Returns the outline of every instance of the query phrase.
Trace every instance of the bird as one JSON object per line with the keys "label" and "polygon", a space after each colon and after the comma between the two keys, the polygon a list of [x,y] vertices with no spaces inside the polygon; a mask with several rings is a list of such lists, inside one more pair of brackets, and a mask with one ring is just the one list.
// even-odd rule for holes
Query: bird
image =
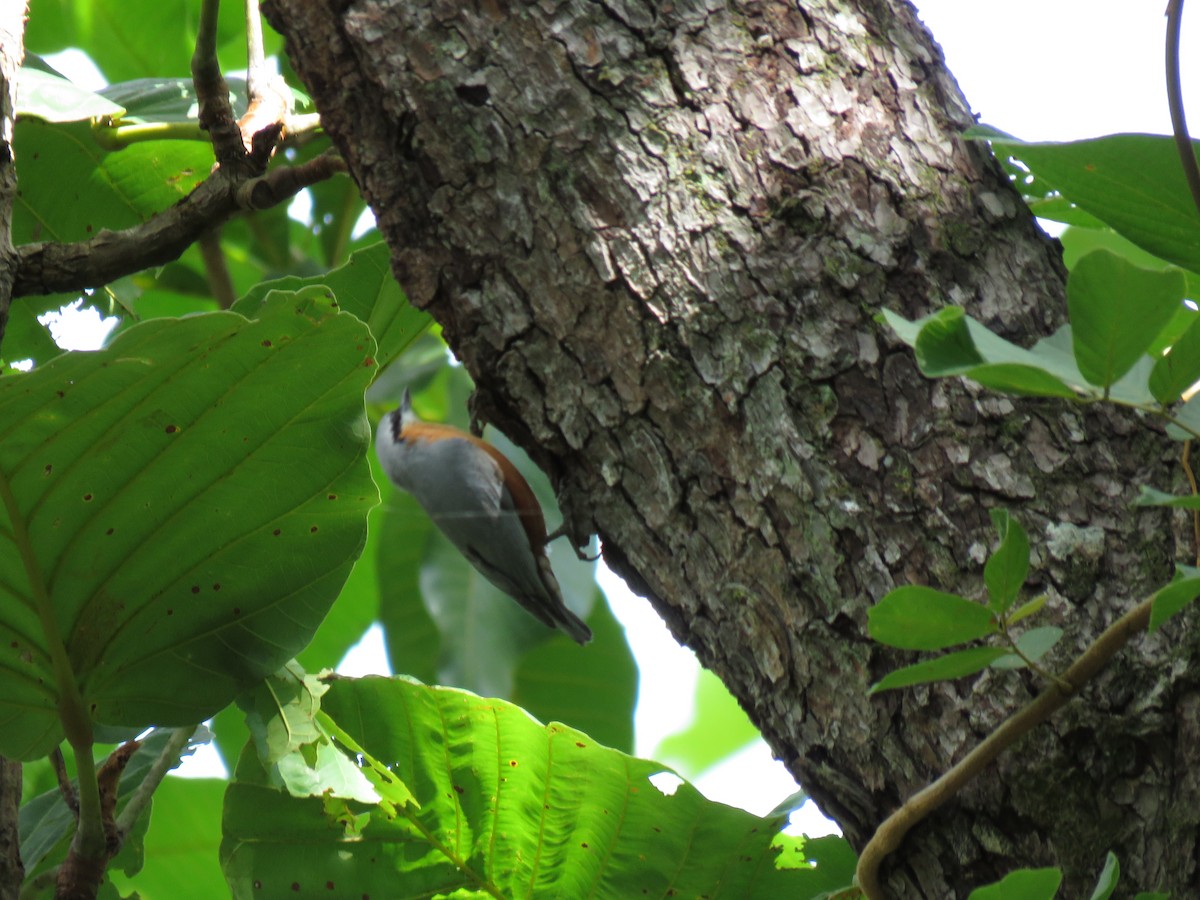
{"label": "bird", "polygon": [[559,628],[581,646],[593,638],[590,628],[566,606],[545,549],[548,538],[543,512],[528,482],[505,455],[487,441],[453,426],[419,420],[412,408],[410,391],[406,389],[399,407],[381,417],[375,438],[376,453],[386,474],[397,487],[411,494],[439,529],[488,581],[512,598],[545,625]]}

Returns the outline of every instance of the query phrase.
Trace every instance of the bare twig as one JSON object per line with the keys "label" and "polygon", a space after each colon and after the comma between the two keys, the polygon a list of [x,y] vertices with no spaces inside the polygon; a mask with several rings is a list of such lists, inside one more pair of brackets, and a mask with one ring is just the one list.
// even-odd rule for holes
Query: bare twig
{"label": "bare twig", "polygon": [[227,85],[221,73],[217,57],[216,42],[219,6],[219,0],[203,0],[195,50],[191,63],[191,70],[199,108],[198,116],[201,127],[209,133],[218,165],[237,168],[246,166],[248,147],[243,145],[242,135],[234,119]]}
{"label": "bare twig", "polygon": [[197,243],[202,258],[209,287],[213,297],[221,309],[229,309],[236,299],[236,293],[220,243],[220,231],[215,229],[202,235]]}
{"label": "bare twig", "polygon": [[78,798],[66,768],[65,760],[62,753],[61,746],[57,746],[49,753],[49,759],[55,774],[57,783],[65,804],[77,816],[79,811]]}
{"label": "bare twig", "polygon": [[1169,0],[1167,8],[1166,51],[1166,79],[1169,105],[1175,141],[1187,183],[1195,205],[1200,211],[1200,171],[1187,127],[1182,94],[1179,59],[1179,49],[1183,0]]}
{"label": "bare twig", "polygon": [[247,84],[248,96],[251,103],[260,98],[267,88],[268,71],[265,59],[261,18],[258,0],[245,0],[244,4],[247,45]]}
{"label": "bare twig", "polygon": [[1071,690],[1054,683],[1018,712],[1010,717],[962,760],[931,784],[911,797],[880,825],[861,853],[856,872],[857,885],[870,900],[878,900],[885,895],[878,878],[881,862],[897,848],[910,830],[953,796],[997,758],[1006,749],[1068,702],[1078,690],[1096,675],[1134,635],[1144,630],[1149,620],[1153,597],[1140,603],[1110,626],[1079,656],[1062,677]]}

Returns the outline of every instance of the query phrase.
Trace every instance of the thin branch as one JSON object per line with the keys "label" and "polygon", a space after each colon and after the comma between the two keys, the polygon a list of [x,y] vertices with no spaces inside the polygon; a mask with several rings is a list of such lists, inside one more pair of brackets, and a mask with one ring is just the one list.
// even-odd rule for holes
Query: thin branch
{"label": "thin branch", "polygon": [[218,22],[219,0],[203,0],[195,50],[190,65],[199,109],[198,116],[201,128],[208,132],[213,143],[214,152],[219,166],[242,167],[246,165],[248,147],[243,144],[242,134],[234,119],[227,85],[221,73],[217,57],[216,43]]}
{"label": "thin branch", "polygon": [[[1200,494],[1195,476],[1191,467],[1189,458],[1192,439],[1188,438],[1184,443],[1181,462],[1193,496]],[[1200,568],[1200,510],[1192,509],[1193,529],[1193,553],[1196,565]]]}
{"label": "thin branch", "polygon": [[1200,171],[1187,127],[1182,94],[1179,59],[1179,49],[1183,0],[1169,0],[1167,8],[1166,51],[1166,79],[1169,105],[1175,141],[1187,183],[1195,205],[1200,211]]}
{"label": "thin branch", "polygon": [[335,154],[324,154],[298,166],[276,168],[258,178],[245,180],[219,169],[176,205],[140,225],[118,232],[104,230],[89,240],[72,244],[32,243],[17,248],[13,296],[70,292],[101,286],[121,277],[175,260],[202,235],[244,209],[266,209],[292,197],[301,190],[346,169],[344,163]]}
{"label": "thin branch", "polygon": [[78,798],[66,768],[65,760],[62,753],[61,746],[56,746],[49,755],[59,789],[66,806],[77,816],[79,811]]}
{"label": "thin branch", "polygon": [[247,83],[248,97],[251,103],[262,96],[267,87],[269,72],[266,64],[263,40],[262,24],[258,0],[245,0],[244,4],[247,45]]}
{"label": "thin branch", "polygon": [[197,243],[203,262],[208,283],[213,298],[221,309],[229,309],[237,297],[221,245],[219,230],[214,229],[202,235]]}
{"label": "thin branch", "polygon": [[141,782],[135,790],[116,820],[117,831],[122,840],[131,830],[149,803],[153,794],[167,774],[177,763],[183,750],[186,748],[196,729],[179,728],[174,730],[171,736]]}
{"label": "thin branch", "polygon": [[963,759],[931,784],[911,797],[880,825],[861,853],[856,872],[857,885],[870,900],[885,897],[878,876],[882,861],[898,847],[909,831],[959,791],[988,766],[1005,750],[1064,705],[1114,657],[1134,635],[1144,630],[1149,621],[1153,597],[1143,601],[1111,625],[1079,656],[1062,677],[1074,689],[1069,691],[1054,683],[1023,708],[1009,718]]}

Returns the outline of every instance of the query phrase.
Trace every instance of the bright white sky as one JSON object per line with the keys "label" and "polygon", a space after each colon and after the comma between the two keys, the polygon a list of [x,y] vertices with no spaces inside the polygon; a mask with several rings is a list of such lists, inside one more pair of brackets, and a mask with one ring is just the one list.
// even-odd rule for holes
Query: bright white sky
{"label": "bright white sky", "polygon": [[[928,0],[918,3],[922,17],[945,51],[947,62],[980,120],[1027,140],[1069,140],[1122,131],[1170,133],[1163,76],[1164,18],[1165,0],[1137,3],[1118,0],[1007,0],[1002,4],[954,0]],[[647,603],[631,596],[613,576],[601,580],[628,632],[643,675],[637,715],[637,753],[650,756],[661,738],[687,724],[698,666],[691,652],[679,648]],[[797,788],[761,742],[695,782],[708,797],[764,814]],[[1182,56],[1184,84],[1193,129],[1200,129],[1200,88],[1187,61],[1196,59],[1200,44],[1200,20],[1185,18]],[[352,674],[380,671],[383,645],[376,633],[344,666]],[[824,834],[828,827],[811,806],[792,821],[808,834]]]}

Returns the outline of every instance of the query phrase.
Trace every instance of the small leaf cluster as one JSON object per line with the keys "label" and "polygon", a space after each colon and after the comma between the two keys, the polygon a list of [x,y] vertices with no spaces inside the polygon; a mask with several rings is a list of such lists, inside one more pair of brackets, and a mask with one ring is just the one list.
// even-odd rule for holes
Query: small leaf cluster
{"label": "small leaf cluster", "polygon": [[994,508],[990,512],[1001,542],[985,566],[985,581],[989,597],[986,605],[964,597],[913,584],[894,589],[868,611],[868,632],[874,640],[901,649],[932,651],[995,636],[1003,638],[1006,643],[959,650],[893,671],[871,687],[874,692],[963,677],[988,668],[1017,668],[1035,665],[1060,639],[1063,631],[1054,625],[1028,629],[1014,636],[1009,629],[1042,609],[1046,598],[1041,595],[1013,609],[1028,574],[1030,550],[1026,531],[1006,511]]}

